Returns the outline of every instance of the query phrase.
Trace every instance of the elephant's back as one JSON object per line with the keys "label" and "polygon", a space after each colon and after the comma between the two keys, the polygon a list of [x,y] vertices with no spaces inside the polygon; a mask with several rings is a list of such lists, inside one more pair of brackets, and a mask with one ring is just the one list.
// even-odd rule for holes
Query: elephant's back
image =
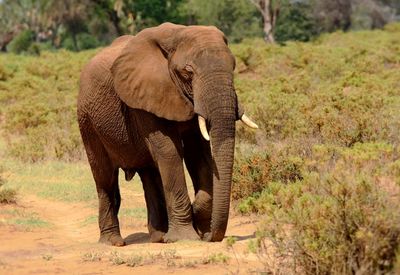
{"label": "elephant's back", "polygon": [[[121,53],[121,52],[129,42],[130,41],[135,37],[131,35],[125,35],[115,39],[110,46],[107,47],[102,50],[88,62],[89,67],[92,66],[96,67],[97,66],[101,67],[110,71],[110,69],[115,60]],[[93,69],[95,68],[90,68]]]}
{"label": "elephant's back", "polygon": [[120,54],[123,49],[134,36],[128,35],[124,35],[114,40],[112,44],[102,50],[91,59],[83,68],[80,77],[80,82],[79,86],[80,88],[78,99],[78,115],[81,110],[86,108],[90,105],[99,100],[99,96],[105,96],[105,94],[113,93],[113,82],[110,68],[115,60]]}
{"label": "elephant's back", "polygon": [[121,53],[124,48],[134,36],[129,35],[125,35],[115,39],[111,45],[107,47],[102,50],[97,54],[83,67],[82,72],[80,77],[81,87],[86,85],[97,84],[104,84],[111,76],[110,69],[115,60]]}

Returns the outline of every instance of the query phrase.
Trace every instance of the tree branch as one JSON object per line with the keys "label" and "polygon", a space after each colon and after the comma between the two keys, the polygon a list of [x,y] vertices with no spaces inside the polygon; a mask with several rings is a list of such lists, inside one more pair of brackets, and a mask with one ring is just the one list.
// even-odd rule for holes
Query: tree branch
{"label": "tree branch", "polygon": [[260,0],[249,0],[249,2],[253,4],[262,15],[264,18],[266,14],[264,8],[263,8]]}

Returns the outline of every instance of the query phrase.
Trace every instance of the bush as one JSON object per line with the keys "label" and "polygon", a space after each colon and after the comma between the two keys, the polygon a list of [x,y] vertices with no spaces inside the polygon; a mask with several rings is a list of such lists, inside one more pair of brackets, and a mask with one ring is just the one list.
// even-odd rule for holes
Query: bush
{"label": "bush", "polygon": [[[265,248],[262,244],[271,240],[276,256],[280,261],[280,269],[295,272],[300,270],[306,274],[383,274],[391,271],[394,267],[400,243],[400,187],[391,180],[376,176],[386,165],[379,165],[380,159],[385,152],[382,148],[371,150],[364,146],[360,146],[362,152],[354,158],[356,149],[348,156],[346,151],[343,156],[332,163],[332,159],[328,157],[312,172],[307,173],[303,179],[291,184],[286,184],[279,182],[270,182],[266,188],[254,197],[244,200],[239,207],[242,212],[255,211],[265,214],[262,225],[258,232],[258,249]],[[364,163],[360,164],[360,159],[364,159]],[[369,161],[376,162],[373,166]],[[368,174],[371,168],[375,170]],[[386,150],[387,155],[391,150]],[[262,253],[267,251],[258,251]]]}
{"label": "bush", "polygon": [[24,30],[15,37],[14,38],[7,47],[7,50],[13,53],[19,54],[25,52],[27,52],[33,42],[34,34],[31,30]]}
{"label": "bush", "polygon": [[0,188],[0,203],[5,204],[15,203],[16,201],[17,192],[13,189],[7,188]]}
{"label": "bush", "polygon": [[[236,169],[234,177],[240,182],[233,181],[241,188],[233,187],[233,190],[246,190],[247,186],[257,186],[258,190],[252,196],[242,199],[237,206],[238,210],[243,213],[255,212],[261,215],[262,225],[259,229],[256,253],[270,255],[273,250],[276,255],[280,272],[300,272],[310,274],[384,274],[398,269],[400,242],[400,199],[399,163],[400,148],[396,145],[383,142],[373,142],[369,143],[356,143],[350,147],[322,144],[312,146],[311,151],[302,156],[301,177],[293,182],[271,177],[270,158],[258,163],[259,153],[253,153],[237,163],[239,167],[247,167],[251,159],[253,168],[258,173],[250,174],[247,170]],[[298,154],[309,145],[297,146]],[[266,272],[271,270],[267,262],[265,262]],[[277,149],[269,147],[272,152]]]}
{"label": "bush", "polygon": [[285,183],[295,182],[296,181],[302,179],[302,171],[303,161],[298,157],[287,155],[285,150],[270,155],[267,153],[257,153],[249,157],[242,157],[244,158],[237,157],[234,169],[232,191],[232,199],[238,199],[243,198],[262,191],[265,187],[265,184],[270,182],[277,181]]}
{"label": "bush", "polygon": [[6,188],[2,185],[4,185],[6,181],[5,180],[2,176],[3,170],[1,166],[0,167],[0,204],[2,204],[7,203],[7,204],[11,203],[15,203],[16,201],[17,192],[13,189],[9,188]]}
{"label": "bush", "polygon": [[274,32],[276,41],[280,42],[284,42],[289,40],[308,41],[317,35],[317,31],[316,22],[312,17],[311,10],[312,10],[309,4],[301,2],[296,2],[292,3],[283,3],[284,7],[280,9],[281,11],[277,20],[276,26]]}
{"label": "bush", "polygon": [[77,35],[76,36],[76,47],[73,40],[73,39],[70,35],[65,37],[62,42],[62,47],[67,49],[71,51],[80,51],[90,49],[92,49],[100,46],[100,43],[96,37],[90,34],[86,33],[81,33]]}
{"label": "bush", "polygon": [[2,118],[0,127],[7,146],[7,154],[23,161],[38,161],[48,159],[76,160],[82,158],[84,154],[76,118],[76,98],[78,91],[78,79],[82,65],[96,52],[92,51],[79,53],[72,53],[65,51],[59,51],[55,53],[43,52],[40,57],[4,55],[0,55],[0,63],[5,71],[6,81],[0,83],[0,102]]}
{"label": "bush", "polygon": [[82,33],[77,36],[78,44],[78,46],[79,50],[83,50],[92,49],[100,46],[100,43],[96,37],[87,33]]}
{"label": "bush", "polygon": [[[259,40],[247,40],[240,44],[232,46],[232,50],[237,57],[237,67],[235,81],[235,87],[239,98],[247,110],[258,123],[265,139],[283,142],[294,139],[313,140],[317,143],[351,146],[358,142],[388,141],[400,144],[399,136],[396,129],[400,126],[400,116],[398,110],[400,102],[400,90],[398,84],[400,74],[396,64],[400,62],[400,48],[396,46],[400,43],[400,36],[392,34],[398,30],[392,26],[386,31],[368,31],[348,33],[335,33],[323,36],[311,43],[290,42],[284,47],[266,44]],[[239,143],[245,142],[257,145],[261,140],[239,129]]]}
{"label": "bush", "polygon": [[76,46],[75,48],[74,42],[71,36],[68,36],[63,39],[61,44],[62,48],[64,48],[70,51],[77,51]]}

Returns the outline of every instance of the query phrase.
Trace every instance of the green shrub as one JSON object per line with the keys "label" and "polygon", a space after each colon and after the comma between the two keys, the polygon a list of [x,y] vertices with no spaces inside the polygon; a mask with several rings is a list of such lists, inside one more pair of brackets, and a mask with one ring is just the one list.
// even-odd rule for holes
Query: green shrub
{"label": "green shrub", "polygon": [[[274,254],[281,273],[332,274],[373,274],[396,273],[399,265],[400,207],[400,167],[399,163],[400,93],[398,64],[400,64],[400,40],[398,23],[387,27],[385,31],[345,33],[335,33],[322,36],[311,44],[288,42],[285,47],[264,45],[254,41],[247,41],[232,47],[238,59],[235,83],[236,91],[246,110],[259,125],[259,130],[251,132],[241,126],[238,127],[237,152],[233,178],[232,195],[234,199],[240,199],[236,206],[240,213],[256,212],[264,223],[257,234],[258,240],[252,247],[253,251],[267,255]],[[268,256],[264,256],[265,266],[268,270]]]}
{"label": "green shrub", "polygon": [[[399,143],[399,136],[396,132],[399,126],[400,89],[398,85],[400,74],[398,67],[400,60],[400,35],[392,34],[398,32],[394,24],[386,31],[370,31],[347,33],[335,33],[323,36],[311,43],[290,42],[284,47],[267,45],[259,40],[247,40],[240,44],[231,46],[232,50],[237,57],[237,66],[235,82],[236,91],[247,112],[257,121],[265,138],[269,140],[313,139],[317,143],[325,143],[351,147],[354,143],[386,140]],[[245,131],[239,131],[239,140],[258,145],[256,139]]]}
{"label": "green shrub", "polygon": [[92,49],[100,46],[100,43],[96,37],[87,33],[82,33],[77,36],[79,50],[83,50]]}
{"label": "green shrub", "polygon": [[317,30],[316,21],[312,17],[310,5],[306,3],[300,2],[287,3],[283,3],[284,6],[281,11],[277,20],[276,25],[274,32],[276,41],[283,42],[290,40],[308,41],[312,38],[317,35]]}
{"label": "green shrub", "polygon": [[27,52],[29,48],[30,48],[33,42],[34,34],[31,30],[24,30],[15,37],[14,38],[7,47],[7,50],[13,53],[18,54],[25,52]]}
{"label": "green shrub", "polygon": [[307,274],[382,274],[393,270],[395,264],[400,242],[400,185],[396,183],[397,167],[399,149],[395,146],[383,143],[357,143],[351,148],[322,145],[314,146],[311,154],[305,158],[302,170],[302,178],[288,184],[282,181],[263,181],[263,190],[239,202],[238,210],[243,213],[255,212],[263,215],[262,225],[259,229],[258,236],[259,250],[263,243],[272,241],[277,259],[282,259],[281,268],[295,271],[300,269]]}
{"label": "green shrub", "polygon": [[26,56],[0,55],[0,63],[6,74],[6,81],[0,83],[0,102],[2,117],[1,124],[2,134],[7,145],[7,155],[26,161],[38,161],[48,159],[76,160],[82,158],[84,154],[76,118],[76,98],[78,91],[78,79],[82,66],[96,51],[91,51],[79,53],[72,53],[65,51],[59,51],[55,53],[49,52],[42,52],[41,56],[36,57]]}
{"label": "green shrub", "polygon": [[95,48],[100,46],[100,43],[98,39],[94,36],[87,33],[81,33],[77,35],[76,36],[76,46],[75,46],[73,38],[71,36],[67,36],[63,39],[62,43],[62,47],[71,51],[80,51]]}
{"label": "green shrub", "polygon": [[71,51],[76,51],[79,49],[76,49],[74,42],[71,36],[68,36],[63,39],[61,44],[62,48],[64,48]]}
{"label": "green shrub", "polygon": [[6,182],[4,178],[2,177],[3,169],[0,165],[0,204],[7,203],[7,204],[16,202],[17,192],[13,189],[4,187],[4,185]]}
{"label": "green shrub", "polygon": [[276,184],[274,188],[265,190],[258,203],[263,207],[263,211],[267,214],[258,234],[261,239],[269,238],[275,246],[278,258],[284,258],[286,262],[286,267],[295,270],[299,268],[306,274],[379,274],[386,273],[393,268],[400,242],[400,216],[399,211],[392,211],[399,208],[399,197],[394,201],[388,200],[389,195],[378,188],[373,179],[359,173],[334,171],[334,172],[320,175],[312,174],[308,176],[301,182],[291,185]]}
{"label": "green shrub", "polygon": [[303,161],[300,158],[285,154],[287,152],[277,152],[273,155],[258,153],[255,154],[250,157],[236,158],[234,169],[232,191],[232,199],[238,199],[246,197],[263,190],[269,182],[276,181],[280,181],[286,183],[294,182],[302,178],[302,174],[301,170],[303,165]]}
{"label": "green shrub", "polygon": [[10,204],[11,203],[15,203],[16,201],[17,192],[13,189],[7,188],[2,187],[4,188],[0,188],[0,203]]}

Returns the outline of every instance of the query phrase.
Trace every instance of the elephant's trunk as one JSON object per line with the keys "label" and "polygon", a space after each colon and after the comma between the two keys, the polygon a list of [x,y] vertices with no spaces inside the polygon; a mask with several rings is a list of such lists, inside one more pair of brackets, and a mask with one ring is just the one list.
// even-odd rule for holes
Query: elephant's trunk
{"label": "elephant's trunk", "polygon": [[234,156],[235,132],[235,122],[237,114],[237,99],[233,87],[231,75],[227,76],[223,75],[217,80],[215,80],[216,76],[210,78],[213,81],[208,81],[209,85],[203,85],[203,102],[206,107],[204,108],[209,124],[211,149],[213,160],[213,198],[212,209],[211,230],[210,234],[204,238],[209,241],[221,241],[224,237],[227,226],[229,213],[232,175]]}
{"label": "elephant's trunk", "polygon": [[220,241],[224,238],[229,214],[231,188],[234,151],[235,140],[234,136],[235,132],[235,113],[231,114],[225,114],[220,117],[211,120],[211,140],[213,160],[213,205],[212,210],[211,233],[212,234],[211,241]]}

